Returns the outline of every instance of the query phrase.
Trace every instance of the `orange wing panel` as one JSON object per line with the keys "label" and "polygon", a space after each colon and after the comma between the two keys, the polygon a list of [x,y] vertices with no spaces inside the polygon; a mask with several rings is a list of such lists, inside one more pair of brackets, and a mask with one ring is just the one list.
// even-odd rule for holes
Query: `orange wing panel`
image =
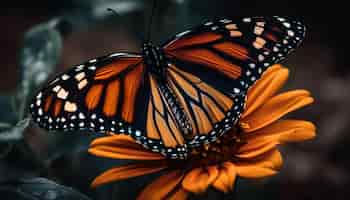
{"label": "orange wing panel", "polygon": [[165,47],[166,50],[170,51],[188,46],[202,44],[215,41],[220,39],[222,36],[218,34],[207,32],[208,33],[203,33],[199,35],[192,36],[180,39],[167,45]]}
{"label": "orange wing panel", "polygon": [[136,64],[141,61],[142,58],[138,58],[132,57],[134,58],[122,58],[116,62],[113,63],[100,68],[96,71],[95,80],[104,80],[112,77],[120,73],[136,63]]}
{"label": "orange wing panel", "polygon": [[192,49],[190,50],[178,50],[173,53],[174,52],[169,52],[171,55],[179,59],[192,62],[199,64],[201,64],[211,68],[219,71],[231,78],[236,79],[241,75],[241,69],[239,66],[232,63],[222,58],[210,51],[205,49]]}
{"label": "orange wing panel", "polygon": [[124,99],[128,99],[124,101],[123,100],[122,113],[122,119],[123,119],[127,122],[131,123],[133,121],[134,115],[134,110],[136,98],[136,95],[140,86],[142,80],[142,76],[144,71],[144,66],[143,64],[139,64],[125,77],[124,82]]}
{"label": "orange wing panel", "polygon": [[112,116],[116,114],[117,110],[118,103],[120,91],[120,82],[118,79],[108,84],[106,92],[105,100],[103,110],[106,116]]}
{"label": "orange wing panel", "polygon": [[104,86],[103,84],[97,84],[99,85],[95,85],[90,88],[86,96],[86,100],[85,98],[87,108],[90,110],[91,110],[95,109],[98,104],[101,97],[101,96]]}

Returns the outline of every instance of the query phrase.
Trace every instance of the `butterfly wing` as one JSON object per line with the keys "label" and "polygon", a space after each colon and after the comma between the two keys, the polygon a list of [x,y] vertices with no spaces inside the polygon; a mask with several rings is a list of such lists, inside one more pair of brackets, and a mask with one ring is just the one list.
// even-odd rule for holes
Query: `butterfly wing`
{"label": "butterfly wing", "polygon": [[280,62],[301,43],[305,35],[305,26],[299,21],[286,17],[279,17],[260,17],[244,18],[236,21],[225,19],[207,22],[202,25],[178,34],[164,45],[164,50],[168,58],[172,61],[185,63],[184,70],[195,74],[199,74],[203,71],[209,72],[209,75],[200,75],[207,80],[214,82],[213,76],[224,77],[234,80],[243,80],[242,85],[247,88],[254,83],[268,67],[276,63]]}
{"label": "butterfly wing", "polygon": [[214,141],[225,132],[232,128],[232,127],[236,122],[239,117],[244,106],[244,95],[236,95],[234,96],[222,91],[216,87],[207,83],[197,76],[184,71],[178,68],[176,65],[170,64],[167,71],[168,73],[168,84],[176,97],[179,101],[182,109],[183,109],[188,121],[191,132],[190,135],[185,135],[187,140],[187,144],[191,147],[197,146],[204,143],[208,143]]}
{"label": "butterfly wing", "polygon": [[127,132],[134,131],[129,125],[135,121],[135,108],[146,110],[146,104],[136,104],[136,99],[147,99],[147,91],[146,87],[143,83],[143,79],[145,68],[140,55],[124,53],[111,54],[111,55],[94,59],[73,68],[57,76],[43,89],[38,94],[30,106],[30,111],[34,120],[42,127],[49,130],[78,130],[89,129],[95,131]]}
{"label": "butterfly wing", "polygon": [[170,63],[168,69],[170,83],[178,98],[183,100],[182,104],[190,120],[192,126],[196,132],[188,144],[193,145],[212,141],[227,130],[231,128],[243,110],[247,89],[257,80],[268,67],[283,60],[286,56],[298,46],[305,36],[305,26],[300,22],[288,17],[276,17],[260,17],[244,18],[236,21],[227,19],[212,21],[178,34],[163,46],[166,57]]}
{"label": "butterfly wing", "polygon": [[151,94],[148,103],[147,115],[146,118],[145,131],[140,134],[144,135],[145,140],[141,141],[144,146],[150,148],[154,151],[159,152],[172,158],[183,158],[187,156],[187,147],[183,133],[175,116],[176,114],[173,109],[173,102],[169,99],[170,95],[165,88],[166,86],[157,80],[157,77],[156,77],[150,73],[147,77],[149,82]]}

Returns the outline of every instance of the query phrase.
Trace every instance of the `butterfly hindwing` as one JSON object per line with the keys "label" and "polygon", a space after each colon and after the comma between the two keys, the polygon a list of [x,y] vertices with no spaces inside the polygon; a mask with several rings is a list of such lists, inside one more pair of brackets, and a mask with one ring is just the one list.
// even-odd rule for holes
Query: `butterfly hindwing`
{"label": "butterfly hindwing", "polygon": [[168,80],[169,85],[177,99],[178,99],[183,110],[191,127],[191,134],[186,138],[189,146],[191,147],[196,146],[202,143],[208,143],[214,141],[222,134],[233,126],[243,110],[244,102],[244,95],[239,95],[233,96],[218,89],[208,84],[195,75],[182,71],[171,63],[168,68]]}
{"label": "butterfly hindwing", "polygon": [[145,131],[143,133],[147,139],[147,141],[141,142],[148,147],[150,147],[154,151],[163,151],[162,154],[168,154],[171,158],[185,157],[187,153],[186,142],[183,134],[175,115],[176,114],[173,109],[174,108],[172,102],[169,98],[169,95],[165,89],[166,85],[160,86],[158,79],[149,73],[149,81],[151,93],[150,98],[148,102],[148,107],[145,127]]}

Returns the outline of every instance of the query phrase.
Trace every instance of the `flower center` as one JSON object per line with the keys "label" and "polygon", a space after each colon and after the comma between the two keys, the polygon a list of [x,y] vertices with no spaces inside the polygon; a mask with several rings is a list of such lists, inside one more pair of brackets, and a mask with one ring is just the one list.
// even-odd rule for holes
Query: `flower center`
{"label": "flower center", "polygon": [[197,147],[192,149],[190,156],[190,159],[195,159],[200,166],[207,165],[212,165],[229,161],[234,161],[236,157],[234,157],[240,146],[246,143],[242,136],[243,132],[239,125],[221,136],[214,142]]}

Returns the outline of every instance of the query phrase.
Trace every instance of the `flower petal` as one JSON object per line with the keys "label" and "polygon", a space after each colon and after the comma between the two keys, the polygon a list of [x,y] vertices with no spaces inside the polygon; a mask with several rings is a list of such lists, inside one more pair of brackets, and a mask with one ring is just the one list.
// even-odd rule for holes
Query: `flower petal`
{"label": "flower petal", "polygon": [[256,138],[254,139],[248,140],[246,144],[245,144],[240,147],[235,155],[236,157],[241,158],[254,158],[262,155],[276,148],[278,141],[261,138]]}
{"label": "flower petal", "polygon": [[282,165],[283,161],[280,152],[276,149],[270,152],[269,152],[258,160],[254,161],[246,162],[240,162],[236,163],[236,170],[238,175],[242,177],[249,178],[260,178],[273,175],[277,173]]}
{"label": "flower petal", "polygon": [[116,135],[112,136],[104,137],[94,140],[90,145],[89,152],[97,156],[118,159],[142,160],[161,160],[166,158],[158,153],[156,153],[146,149],[141,145],[136,143],[130,136],[122,135]]}
{"label": "flower petal", "polygon": [[215,181],[218,175],[218,171],[217,166],[208,166],[210,167],[202,168],[196,168],[190,171],[185,177],[182,183],[183,188],[191,192],[196,193],[201,193],[205,192],[208,187],[211,183]]}
{"label": "flower petal", "polygon": [[242,128],[244,132],[251,132],[257,130],[266,126],[272,123],[288,113],[298,109],[302,107],[312,103],[314,101],[309,92],[305,90],[296,90],[292,91],[286,92],[273,97],[269,100],[256,111],[240,121],[243,123],[248,124],[248,125]]}
{"label": "flower petal", "polygon": [[261,138],[273,141],[273,140],[278,141],[281,143],[288,142],[295,142],[307,140],[312,138],[315,137],[316,133],[316,128],[314,124],[308,121],[298,120],[279,120],[263,128],[245,135],[245,139],[248,140],[252,140],[255,138]]}
{"label": "flower petal", "polygon": [[247,96],[246,108],[242,115],[242,119],[252,113],[259,107],[264,103],[265,103],[267,99],[274,95],[285,83],[288,78],[289,72],[290,71],[286,68],[282,68],[281,65],[274,65],[268,69],[256,83],[249,90]]}
{"label": "flower petal", "polygon": [[224,163],[223,163],[218,175],[217,179],[214,181],[212,185],[217,189],[221,191],[226,193],[230,191],[232,191],[236,177],[236,170],[234,164],[230,162],[226,162]]}
{"label": "flower petal", "polygon": [[[186,194],[181,194],[182,191],[174,191],[176,188],[180,183],[183,178],[184,175],[182,171],[178,170],[176,170],[163,175],[154,181],[145,188],[139,195],[137,199],[138,200],[146,200],[150,199],[155,200],[161,200],[166,198],[171,192],[175,192],[174,195],[175,195],[174,199],[178,199],[181,200],[181,197],[186,197]],[[177,195],[177,192],[181,192],[179,193]]]}
{"label": "flower petal", "polygon": [[91,185],[91,187],[96,187],[100,185],[125,179],[143,175],[157,172],[168,167],[167,163],[163,161],[151,161],[149,162],[145,162],[133,164],[126,165],[114,168],[107,171],[102,174],[96,178],[94,180]]}
{"label": "flower petal", "polygon": [[187,199],[189,193],[181,187],[176,191],[172,194],[172,195],[168,197],[168,200],[183,200]]}

